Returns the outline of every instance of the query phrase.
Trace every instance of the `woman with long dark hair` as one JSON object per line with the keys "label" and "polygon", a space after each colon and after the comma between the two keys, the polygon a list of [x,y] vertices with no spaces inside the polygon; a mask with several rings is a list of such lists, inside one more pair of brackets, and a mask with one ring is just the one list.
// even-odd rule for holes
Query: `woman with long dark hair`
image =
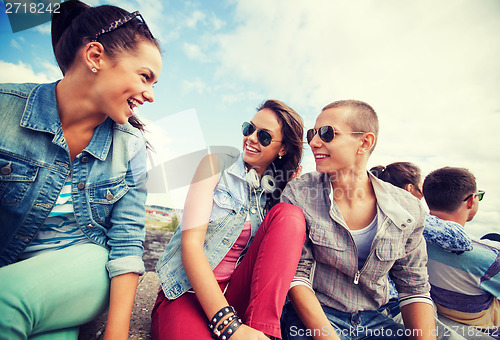
{"label": "woman with long dark hair", "polygon": [[136,107],[154,100],[152,85],[157,81],[162,65],[159,46],[139,12],[130,13],[118,7],[105,5],[91,8],[80,1],[71,0],[62,3],[58,13],[52,15],[52,43],[57,62],[64,76],[62,80],[49,84],[0,84],[0,128],[3,132],[0,144],[0,333],[7,339],[63,339],[77,338],[79,325],[88,322],[109,307],[108,321],[105,334],[105,339],[127,339],[131,312],[139,275],[144,272],[143,253],[146,189],[146,142],[140,130],[143,126],[133,115]]}
{"label": "woman with long dark hair", "polygon": [[157,265],[161,286],[152,315],[152,339],[211,339],[214,335],[220,339],[269,339],[265,336],[281,338],[279,322],[287,291],[295,272],[305,236],[304,216],[299,209],[289,204],[279,202],[281,192],[287,182],[297,174],[302,153],[303,124],[299,115],[284,103],[274,100],[268,100],[258,108],[258,112],[250,122],[242,123],[243,151],[241,155],[220,154],[207,156],[199,165],[186,199],[182,221]]}

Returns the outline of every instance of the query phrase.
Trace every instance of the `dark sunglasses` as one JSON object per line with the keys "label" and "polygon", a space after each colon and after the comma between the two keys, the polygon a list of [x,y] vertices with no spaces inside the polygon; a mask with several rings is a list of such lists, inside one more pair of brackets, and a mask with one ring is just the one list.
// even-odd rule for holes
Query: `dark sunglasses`
{"label": "dark sunglasses", "polygon": [[277,140],[272,140],[272,136],[271,135],[268,131],[261,129],[257,129],[256,126],[251,122],[244,122],[242,125],[242,130],[243,136],[249,136],[251,135],[257,130],[257,139],[262,146],[265,147],[269,146],[272,142],[282,142]]}
{"label": "dark sunglasses", "polygon": [[111,32],[111,31],[115,30],[121,26],[125,24],[135,18],[138,17],[140,20],[144,25],[149,33],[153,38],[153,36],[143,17],[142,16],[139,11],[134,11],[136,12],[130,13],[119,19],[111,23],[102,29],[96,34],[92,40],[92,41],[96,42],[100,35]]}
{"label": "dark sunglasses", "polygon": [[328,143],[332,141],[337,133],[340,132],[354,134],[363,134],[366,132],[348,132],[337,130],[334,127],[330,126],[323,126],[318,129],[310,129],[308,130],[306,136],[308,145],[309,144],[310,144],[315,135],[318,134],[320,138],[323,142]]}
{"label": "dark sunglasses", "polygon": [[463,201],[467,201],[472,195],[473,197],[473,195],[478,197],[478,198],[480,202],[483,198],[485,194],[485,191],[481,190],[480,190],[477,192],[472,193],[466,197]]}

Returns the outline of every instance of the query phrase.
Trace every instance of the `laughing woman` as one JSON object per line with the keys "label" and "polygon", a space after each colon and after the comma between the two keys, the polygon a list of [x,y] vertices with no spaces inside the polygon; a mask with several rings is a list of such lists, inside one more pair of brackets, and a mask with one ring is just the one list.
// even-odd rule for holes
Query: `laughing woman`
{"label": "laughing woman", "polygon": [[260,108],[251,121],[243,124],[243,152],[240,156],[216,155],[206,157],[199,166],[189,190],[184,209],[183,220],[156,266],[161,286],[152,315],[152,335],[154,339],[212,339],[212,334],[221,339],[268,339],[265,335],[280,338],[279,320],[287,292],[297,266],[305,236],[305,224],[302,212],[294,206],[279,202],[281,192],[288,181],[295,175],[300,163],[302,151],[303,123],[299,115],[283,103],[269,99]]}
{"label": "laughing woman", "polygon": [[78,1],[62,2],[59,14],[54,14],[52,21],[52,41],[56,59],[64,76],[62,80],[49,84],[0,84],[0,93],[0,175],[0,334],[7,339],[77,339],[79,326],[103,312],[110,303],[105,339],[127,339],[129,323],[139,274],[145,272],[142,257],[144,236],[146,163],[145,141],[140,131],[143,125],[132,115],[136,106],[154,100],[152,87],[161,70],[162,62],[158,43],[152,35],[139,12],[130,13],[115,6],[90,7]]}

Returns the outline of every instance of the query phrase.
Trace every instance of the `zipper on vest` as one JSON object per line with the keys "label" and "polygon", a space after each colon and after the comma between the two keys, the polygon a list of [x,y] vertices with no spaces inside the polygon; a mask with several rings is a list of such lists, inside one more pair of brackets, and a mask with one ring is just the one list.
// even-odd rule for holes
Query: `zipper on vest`
{"label": "zipper on vest", "polygon": [[354,280],[354,284],[356,284],[356,286],[359,282],[360,272],[359,270],[355,273]]}

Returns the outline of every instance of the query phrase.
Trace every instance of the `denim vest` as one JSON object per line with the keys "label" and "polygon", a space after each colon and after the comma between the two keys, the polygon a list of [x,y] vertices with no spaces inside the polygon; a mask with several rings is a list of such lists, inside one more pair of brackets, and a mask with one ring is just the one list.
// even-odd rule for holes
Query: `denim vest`
{"label": "denim vest", "polygon": [[[265,194],[261,195],[261,189],[250,190],[245,178],[246,171],[242,155],[220,155],[221,161],[221,175],[213,193],[213,205],[204,242],[204,252],[212,269],[218,265],[236,241],[242,231],[247,215],[250,215],[251,227],[251,238],[246,247],[248,247],[253,239],[259,226],[262,221],[259,215],[256,203],[260,197],[260,209],[264,209],[265,201]],[[181,255],[181,244],[182,222],[181,222],[158,262],[156,268],[163,291],[168,299],[175,299],[190,289],[191,285],[182,264]]]}
{"label": "denim vest", "polygon": [[76,220],[79,227],[89,240],[110,250],[110,260],[107,266],[110,277],[130,272],[141,273],[145,270],[142,260],[145,216],[146,182],[147,176],[145,142],[140,132],[128,124],[120,125],[108,118],[96,128],[88,146],[71,162],[68,146],[64,137],[57,106],[56,93],[56,84],[0,84],[0,130],[2,134],[0,141],[0,267],[13,263],[31,241],[53,207],[67,177],[71,173],[71,192]]}

